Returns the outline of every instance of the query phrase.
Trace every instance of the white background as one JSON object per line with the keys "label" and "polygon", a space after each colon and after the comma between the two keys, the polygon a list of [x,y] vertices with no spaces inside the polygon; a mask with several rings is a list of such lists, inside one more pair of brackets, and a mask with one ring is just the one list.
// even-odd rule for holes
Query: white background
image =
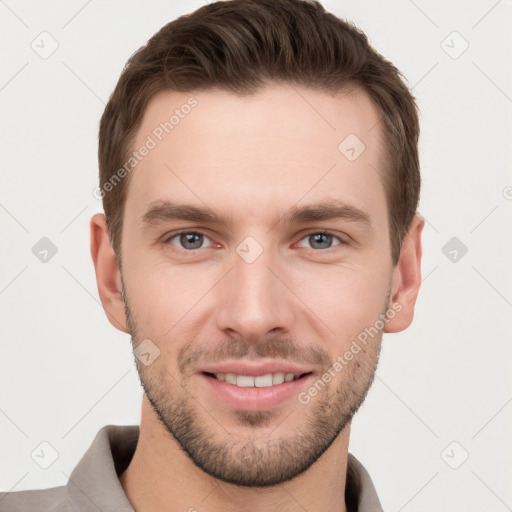
{"label": "white background", "polygon": [[[353,424],[350,450],[366,465],[386,511],[504,511],[512,507],[512,433],[511,339],[512,327],[511,244],[512,182],[511,172],[512,54],[512,4],[509,0],[455,1],[398,0],[388,1],[324,1],[326,8],[354,22],[368,34],[374,46],[402,70],[417,97],[421,112],[422,133],[421,146],[423,186],[420,212],[427,220],[424,236],[423,282],[413,325],[402,334],[385,336],[381,362],[374,386]],[[102,205],[91,193],[97,184],[97,127],[103,108],[128,57],[165,23],[204,4],[200,1],[24,1],[7,0],[0,3],[1,65],[0,83],[1,159],[0,218],[1,225],[0,302],[1,353],[0,358],[0,491],[62,486],[98,430],[106,424],[138,424],[141,392],[128,337],[110,326],[99,302],[89,248],[88,220]],[[46,470],[39,468],[29,454],[45,440],[56,449],[60,457]],[[57,52],[43,60],[30,45],[45,30],[58,42]],[[59,248],[57,254],[45,264],[35,257],[31,248],[45,235]],[[454,264],[441,249],[454,236],[468,247],[468,252]],[[448,466],[459,464],[466,451],[470,456],[457,470]],[[464,48],[466,40],[470,47],[457,58],[452,58]]]}

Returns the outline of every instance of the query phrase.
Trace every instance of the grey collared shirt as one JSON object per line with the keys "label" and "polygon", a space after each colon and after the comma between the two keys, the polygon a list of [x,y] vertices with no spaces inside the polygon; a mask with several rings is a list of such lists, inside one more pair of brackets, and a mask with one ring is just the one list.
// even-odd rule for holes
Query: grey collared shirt
{"label": "grey collared shirt", "polygon": [[[121,485],[118,477],[128,466],[134,454],[139,434],[139,426],[125,426],[107,425],[98,432],[93,442],[73,471],[66,485],[47,489],[0,493],[0,512],[133,512],[133,509]],[[348,460],[347,479],[345,496],[348,512],[382,512],[382,508],[369,474],[361,464],[353,455],[349,453]]]}

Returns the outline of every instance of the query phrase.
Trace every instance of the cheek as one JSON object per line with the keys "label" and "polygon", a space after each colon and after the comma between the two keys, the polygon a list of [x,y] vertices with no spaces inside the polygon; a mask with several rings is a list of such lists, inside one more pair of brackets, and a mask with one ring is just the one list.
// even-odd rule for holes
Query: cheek
{"label": "cheek", "polygon": [[351,265],[332,265],[318,266],[312,274],[303,271],[297,276],[293,288],[310,311],[307,316],[316,315],[340,344],[344,346],[354,337],[366,328],[374,324],[384,308],[391,277],[387,270],[379,267],[364,264],[359,266]]}
{"label": "cheek", "polygon": [[175,336],[184,326],[189,324],[201,312],[201,299],[205,296],[215,283],[215,273],[213,269],[187,267],[183,265],[173,267],[166,263],[155,261],[150,264],[142,264],[145,258],[141,257],[138,265],[133,261],[129,271],[129,277],[125,279],[130,306],[134,315],[136,314],[137,323],[142,335],[164,341]]}

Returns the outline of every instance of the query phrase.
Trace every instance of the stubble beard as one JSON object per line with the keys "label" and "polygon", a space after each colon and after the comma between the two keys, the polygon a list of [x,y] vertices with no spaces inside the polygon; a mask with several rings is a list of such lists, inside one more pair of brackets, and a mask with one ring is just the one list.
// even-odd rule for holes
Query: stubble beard
{"label": "stubble beard", "polygon": [[[222,424],[222,418],[215,418],[211,411],[207,411],[189,391],[186,377],[179,382],[163,365],[161,357],[147,367],[135,358],[141,384],[148,400],[162,425],[196,466],[216,479],[243,487],[263,487],[276,485],[290,480],[309,469],[326,451],[351,420],[365,399],[373,382],[379,359],[383,328],[337,375],[330,386],[326,386],[307,404],[296,402],[296,417],[306,419],[288,435],[272,438],[271,432],[287,420],[280,410],[244,411],[240,410],[232,411],[239,427],[235,433]],[[123,291],[127,319],[134,348],[144,339]],[[235,352],[248,354],[254,345],[234,341],[230,342],[239,345]],[[327,363],[325,370],[331,363],[327,354],[316,351],[316,362],[320,356]],[[276,354],[276,346],[285,346],[280,342],[271,347],[271,342],[265,342],[268,352]],[[260,345],[258,355],[267,355],[265,348]],[[286,340],[288,351],[293,344],[292,340]],[[267,431],[266,435],[261,433],[263,429]]]}

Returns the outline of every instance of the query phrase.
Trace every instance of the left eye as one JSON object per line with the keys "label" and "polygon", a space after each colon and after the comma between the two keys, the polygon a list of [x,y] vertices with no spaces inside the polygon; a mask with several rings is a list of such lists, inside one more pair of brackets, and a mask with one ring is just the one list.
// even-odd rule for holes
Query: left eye
{"label": "left eye", "polygon": [[175,235],[168,239],[171,244],[177,246],[182,249],[190,250],[199,249],[204,247],[209,244],[206,242],[211,242],[210,239],[203,234],[198,232],[183,232]]}
{"label": "left eye", "polygon": [[334,246],[339,245],[342,243],[340,239],[332,234],[319,232],[321,233],[313,233],[309,235],[302,239],[299,245],[303,247],[306,247],[314,249],[328,249]]}

